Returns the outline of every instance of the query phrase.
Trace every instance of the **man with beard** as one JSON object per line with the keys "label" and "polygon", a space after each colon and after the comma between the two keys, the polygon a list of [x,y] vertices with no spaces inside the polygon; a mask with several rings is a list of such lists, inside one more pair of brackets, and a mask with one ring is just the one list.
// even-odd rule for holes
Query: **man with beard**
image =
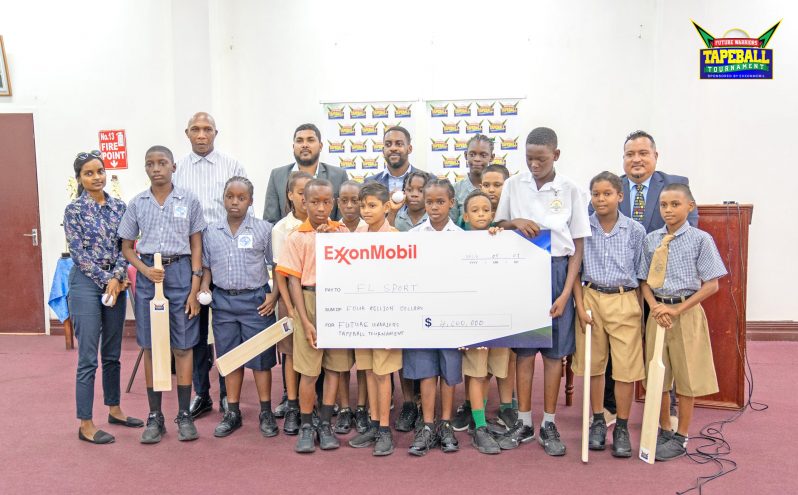
{"label": "man with beard", "polygon": [[403,127],[399,126],[394,126],[389,128],[384,132],[383,141],[383,152],[387,168],[379,173],[366,179],[366,182],[372,181],[376,181],[386,186],[391,193],[403,190],[403,182],[406,175],[412,171],[416,171],[420,172],[421,170],[414,167],[409,163],[408,156],[412,151],[411,138],[409,131]]}
{"label": "man with beard", "polygon": [[[337,199],[340,185],[348,179],[347,173],[344,169],[326,164],[319,161],[322,144],[320,131],[314,124],[306,123],[296,128],[293,141],[293,151],[296,162],[272,170],[267,189],[263,218],[274,225],[287,214],[287,193],[286,188],[289,174],[294,171],[302,171],[308,173],[315,178],[329,180],[333,185],[334,195]],[[338,219],[337,203],[334,207],[329,218]]]}

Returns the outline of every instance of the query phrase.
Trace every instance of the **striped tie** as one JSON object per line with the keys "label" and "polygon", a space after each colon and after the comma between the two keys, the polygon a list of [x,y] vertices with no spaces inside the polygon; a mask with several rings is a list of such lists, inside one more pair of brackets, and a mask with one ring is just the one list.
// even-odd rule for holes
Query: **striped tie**
{"label": "striped tie", "polygon": [[645,199],[643,195],[643,191],[645,186],[642,184],[637,184],[635,187],[637,192],[634,199],[633,209],[632,214],[632,218],[637,221],[641,223],[643,222],[645,210]]}

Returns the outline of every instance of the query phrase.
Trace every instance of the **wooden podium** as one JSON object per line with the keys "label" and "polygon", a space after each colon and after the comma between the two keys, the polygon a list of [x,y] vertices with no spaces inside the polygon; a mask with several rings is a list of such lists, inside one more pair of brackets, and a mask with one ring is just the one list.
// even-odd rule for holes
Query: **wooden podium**
{"label": "wooden podium", "polygon": [[[753,205],[723,204],[721,205],[699,205],[699,228],[707,232],[713,237],[728,274],[720,279],[718,292],[701,303],[708,319],[714,361],[719,387],[718,393],[696,399],[696,406],[725,409],[741,409],[745,402],[745,382],[744,371],[746,347],[746,299],[749,226],[752,218]],[[636,388],[638,401],[645,396],[639,381]]]}

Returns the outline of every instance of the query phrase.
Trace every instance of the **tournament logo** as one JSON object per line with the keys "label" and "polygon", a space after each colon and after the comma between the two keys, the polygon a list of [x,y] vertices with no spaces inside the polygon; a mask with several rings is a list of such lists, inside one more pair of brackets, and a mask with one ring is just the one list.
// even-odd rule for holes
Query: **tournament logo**
{"label": "tournament logo", "polygon": [[339,122],[339,136],[354,136],[356,135],[355,124],[348,125],[340,124]]}
{"label": "tournament logo", "polygon": [[500,116],[514,115],[518,115],[518,102],[512,104],[500,102]]}
{"label": "tournament logo", "polygon": [[329,141],[328,139],[329,148],[328,146],[328,151],[331,153],[341,153],[345,152],[345,146],[346,140],[340,141],[341,142]]}
{"label": "tournament logo", "polygon": [[431,139],[432,144],[431,145],[431,151],[448,151],[448,144],[450,140],[449,138],[443,140],[439,140]]}
{"label": "tournament logo", "polygon": [[364,183],[365,179],[369,174],[361,175],[356,174],[352,172],[348,172],[349,178],[359,183]]}
{"label": "tournament logo", "polygon": [[466,128],[465,132],[468,134],[475,134],[482,133],[483,121],[473,122],[466,121]]}
{"label": "tournament logo", "polygon": [[367,152],[367,140],[360,141],[356,141],[350,140],[350,152],[357,153]]}
{"label": "tournament logo", "polygon": [[707,48],[700,50],[700,79],[773,79],[773,51],[766,48],[781,21],[777,23],[757,38],[752,38],[744,31],[740,29],[732,29],[726,32],[722,38],[716,38],[693,21],[691,21]]}
{"label": "tournament logo", "polygon": [[430,111],[431,117],[448,117],[448,109],[449,105],[448,103],[443,106],[435,106],[430,103]]}
{"label": "tournament logo", "polygon": [[355,107],[349,106],[350,112],[350,119],[365,119],[367,114],[366,111],[367,106],[359,107]]}
{"label": "tournament logo", "polygon": [[391,124],[387,122],[382,122],[383,128],[383,133],[384,133],[389,129],[393,127],[399,126],[401,124],[398,122],[394,124]]}
{"label": "tournament logo", "polygon": [[375,169],[379,168],[379,157],[369,158],[364,157],[360,157],[361,159],[361,169]]}
{"label": "tournament logo", "polygon": [[384,148],[384,144],[383,141],[381,141],[371,140],[372,146],[372,152],[382,152]]}
{"label": "tournament logo", "polygon": [[466,151],[468,147],[468,139],[459,139],[455,137],[454,140],[454,150],[457,151]]}
{"label": "tournament logo", "polygon": [[379,118],[389,118],[389,105],[383,106],[378,107],[378,106],[371,105],[372,113],[372,118],[376,119]]}
{"label": "tournament logo", "polygon": [[328,115],[328,120],[344,119],[344,107],[342,106],[337,108],[330,106],[327,107]]}
{"label": "tournament logo", "polygon": [[350,159],[349,158],[339,157],[339,166],[344,169],[350,170],[356,168],[356,158],[358,157],[354,157]]}
{"label": "tournament logo", "polygon": [[454,172],[455,176],[455,183],[459,182],[465,179],[468,175],[467,173],[463,172]]}
{"label": "tournament logo", "polygon": [[441,173],[437,174],[437,178],[443,180],[449,180],[449,176],[451,172],[443,172],[445,173]]}
{"label": "tournament logo", "polygon": [[450,123],[442,122],[442,134],[459,134],[459,127],[460,121]]}
{"label": "tournament logo", "polygon": [[442,156],[443,168],[460,168],[460,155],[452,157]]}
{"label": "tournament logo", "polygon": [[454,116],[471,116],[471,108],[473,104],[469,103],[468,105],[462,106],[454,104]]}
{"label": "tournament logo", "polygon": [[488,104],[477,104],[477,116],[493,116],[495,113],[495,102]]}
{"label": "tournament logo", "polygon": [[506,166],[507,162],[506,164],[508,154],[505,154],[501,156],[495,155],[493,160],[491,161],[491,165],[501,165]]}
{"label": "tournament logo", "polygon": [[395,118],[411,118],[411,110],[412,104],[405,106],[399,106],[394,103],[394,110],[395,108],[394,114]]}
{"label": "tournament logo", "polygon": [[518,137],[511,139],[505,139],[500,137],[500,150],[518,150]]}
{"label": "tournament logo", "polygon": [[489,133],[506,133],[506,125],[507,121],[506,119],[502,121],[493,121],[489,120]]}
{"label": "tournament logo", "polygon": [[379,134],[378,133],[377,128],[379,123],[368,124],[364,123],[360,123],[361,129],[361,136],[375,135]]}

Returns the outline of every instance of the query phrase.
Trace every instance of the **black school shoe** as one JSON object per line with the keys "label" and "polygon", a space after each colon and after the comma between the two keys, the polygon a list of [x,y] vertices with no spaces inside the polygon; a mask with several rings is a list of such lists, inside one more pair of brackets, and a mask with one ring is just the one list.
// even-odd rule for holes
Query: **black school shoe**
{"label": "black school shoe", "polygon": [[377,436],[377,440],[374,446],[372,454],[374,456],[386,456],[392,454],[394,451],[394,444],[392,438],[392,434],[390,430],[385,431],[378,431]]}
{"label": "black school shoe", "polygon": [[438,445],[439,439],[437,434],[434,430],[434,425],[423,424],[421,427],[416,429],[413,443],[409,449],[408,453],[415,456],[425,456],[430,450]]}
{"label": "black school shoe", "polygon": [[275,409],[273,414],[275,418],[284,418],[288,409],[288,401],[287,394],[284,393],[282,396],[281,401]]}
{"label": "black school shoe", "polygon": [[563,456],[566,452],[566,448],[564,444],[560,439],[560,436],[555,423],[551,422],[546,422],[543,428],[541,428],[538,438],[538,442],[544,449],[547,455],[554,456]]}
{"label": "black school shoe", "polygon": [[298,453],[311,453],[315,451],[315,444],[317,436],[317,430],[310,424],[303,424],[299,430],[299,436],[294,450]]}
{"label": "black school shoe", "polygon": [[420,415],[419,414],[418,408],[414,402],[405,402],[395,422],[395,429],[400,432],[408,432],[412,430],[416,424],[416,422]]}
{"label": "black school shoe", "polygon": [[283,427],[284,434],[293,436],[298,434],[300,430],[300,413],[299,409],[295,408],[289,408],[286,412]]}
{"label": "black school shoe", "polygon": [[657,447],[658,447],[668,442],[674,436],[675,432],[671,430],[662,430],[660,427],[658,430],[657,443]]}
{"label": "black school shoe", "polygon": [[95,444],[105,444],[114,443],[116,437],[106,432],[98,429],[94,435],[91,439],[85,436],[79,428],[78,433],[78,437],[80,440]]}
{"label": "black school shoe", "polygon": [[276,422],[274,414],[269,410],[265,410],[260,413],[259,418],[259,427],[261,432],[264,437],[273,437],[278,435],[279,429]]}
{"label": "black school shoe", "polygon": [[160,412],[150,412],[147,418],[146,425],[141,437],[140,442],[144,444],[152,444],[160,442],[162,437],[166,432],[164,415]]}
{"label": "black school shoe", "polygon": [[438,426],[438,435],[440,439],[440,444],[441,450],[445,453],[455,452],[459,450],[459,443],[454,434],[454,430],[451,422],[442,420]]}
{"label": "black school shoe", "polygon": [[509,439],[514,440],[516,444],[526,443],[535,439],[535,434],[533,426],[526,425],[525,426],[521,420],[517,420],[514,425],[511,426],[504,436]]}
{"label": "black school shoe", "polygon": [[367,409],[363,406],[357,406],[354,414],[354,418],[355,426],[357,433],[361,434],[366,432],[370,428],[371,424],[370,418]]}
{"label": "black school shoe", "polygon": [[187,411],[179,411],[177,416],[174,421],[178,426],[178,441],[192,441],[198,439],[198,433],[194,424],[193,416]]}
{"label": "black school shoe", "polygon": [[518,413],[516,409],[511,408],[507,408],[503,410],[500,410],[496,419],[496,423],[505,427],[508,431],[518,420]]}
{"label": "black school shoe", "polygon": [[456,431],[463,431],[467,429],[469,425],[472,420],[472,409],[470,405],[463,403],[456,410],[454,419],[451,422],[452,428]]}
{"label": "black school shoe", "polygon": [[228,410],[224,415],[221,421],[214,430],[214,436],[220,438],[229,436],[231,434],[242,426],[242,415],[238,412]]}
{"label": "black school shoe", "polygon": [[480,453],[487,454],[498,454],[501,452],[501,448],[496,440],[489,432],[486,426],[481,426],[476,428],[472,437],[472,444]]}
{"label": "black school shoe", "polygon": [[337,434],[347,434],[350,432],[351,428],[354,423],[354,417],[352,412],[350,408],[347,407],[340,410],[335,423],[334,432]]}
{"label": "black school shoe", "polygon": [[620,458],[628,458],[632,456],[632,451],[628,426],[620,426],[616,423],[613,432],[612,456]]}
{"label": "black school shoe", "polygon": [[340,447],[340,443],[333,432],[331,426],[329,422],[322,422],[318,428],[318,433],[319,443],[321,450],[331,450],[336,449]]}
{"label": "black school shoe", "polygon": [[605,450],[606,444],[607,425],[603,417],[599,420],[593,420],[589,430],[589,439],[588,444],[589,450],[597,451],[601,451]]}
{"label": "black school shoe", "polygon": [[669,461],[684,456],[686,453],[686,445],[687,439],[683,436],[675,432],[670,440],[661,445],[657,445],[655,460],[658,461]]}
{"label": "black school shoe", "polygon": [[364,433],[359,433],[348,442],[351,447],[356,448],[363,448],[368,447],[372,445],[377,441],[378,433],[378,427],[373,425],[370,422],[369,425]]}
{"label": "black school shoe", "polygon": [[192,400],[190,404],[189,411],[192,417],[196,419],[203,415],[203,414],[212,410],[213,408],[213,402],[210,396],[204,396],[196,395]]}

